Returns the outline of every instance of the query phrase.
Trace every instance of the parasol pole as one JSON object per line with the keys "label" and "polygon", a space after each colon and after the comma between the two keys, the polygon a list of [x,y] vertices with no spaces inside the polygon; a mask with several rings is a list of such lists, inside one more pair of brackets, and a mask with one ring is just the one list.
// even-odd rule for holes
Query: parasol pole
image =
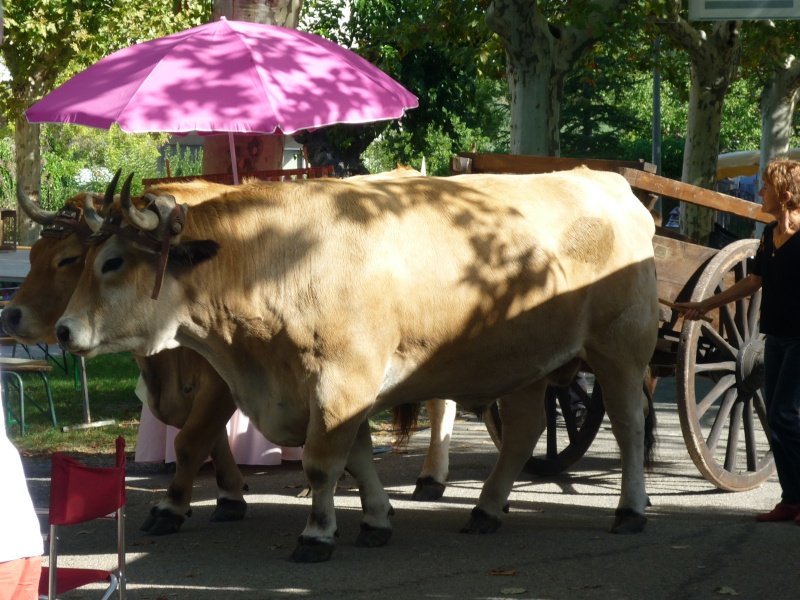
{"label": "parasol pole", "polygon": [[232,132],[228,132],[228,136],[229,142],[232,172],[233,178],[233,184],[237,185],[239,184],[237,163],[236,159],[235,146]]}

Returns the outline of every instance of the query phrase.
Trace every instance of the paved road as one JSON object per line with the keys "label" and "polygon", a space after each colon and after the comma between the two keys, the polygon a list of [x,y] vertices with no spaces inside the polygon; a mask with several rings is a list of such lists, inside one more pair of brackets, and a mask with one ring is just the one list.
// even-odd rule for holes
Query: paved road
{"label": "paved road", "polygon": [[[306,520],[310,501],[297,497],[305,482],[298,465],[246,469],[249,509],[246,520],[228,525],[207,522],[215,499],[212,473],[201,471],[193,516],[178,535],[155,539],[141,535],[137,529],[170,480],[170,475],[156,469],[133,465],[130,472],[128,518],[129,596],[131,600],[321,598],[328,599],[445,600],[517,598],[522,599],[718,599],[730,597],[764,600],[797,598],[800,588],[800,562],[793,562],[800,544],[800,527],[793,524],[756,524],[753,514],[772,507],[780,493],[775,477],[756,490],[739,493],[720,492],[698,475],[684,447],[674,402],[659,402],[659,445],[657,468],[646,479],[652,502],[646,532],[629,537],[607,534],[618,498],[620,480],[617,450],[606,421],[592,447],[570,473],[546,480],[519,480],[511,497],[511,510],[498,533],[473,537],[457,532],[467,519],[495,457],[495,450],[481,423],[466,418],[457,423],[451,456],[451,480],[444,499],[436,503],[416,503],[409,500],[427,442],[425,432],[416,435],[406,453],[376,455],[377,467],[395,508],[393,540],[384,548],[367,549],[351,546],[359,527],[359,499],[350,479],[343,480],[336,498],[340,537],[331,562],[302,566],[286,560]],[[78,554],[73,560],[86,565],[112,560],[90,536],[79,533],[64,540]],[[45,464],[27,463],[33,493],[40,498],[46,496]]]}

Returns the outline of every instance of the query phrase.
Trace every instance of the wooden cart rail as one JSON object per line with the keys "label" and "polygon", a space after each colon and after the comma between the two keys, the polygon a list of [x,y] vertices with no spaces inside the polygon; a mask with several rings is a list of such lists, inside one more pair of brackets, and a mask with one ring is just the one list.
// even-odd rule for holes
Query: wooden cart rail
{"label": "wooden cart rail", "polygon": [[450,170],[452,174],[489,173],[504,173],[533,174],[572,169],[581,165],[585,165],[592,169],[609,171],[628,168],[654,173],[657,167],[642,160],[634,161],[628,161],[538,156],[485,153],[464,153],[459,154],[451,160]]}
{"label": "wooden cart rail", "polygon": [[[594,159],[495,154],[489,153],[464,153],[452,158],[450,168],[451,174],[494,173],[532,174],[568,170],[583,165],[595,170],[617,171],[624,176],[634,190],[697,205],[764,223],[770,223],[774,218],[760,211],[760,204],[747,201],[722,193],[663,177],[655,174],[655,166],[644,161],[625,161]],[[640,199],[650,208],[651,200],[644,198],[640,194]]]}
{"label": "wooden cart rail", "polygon": [[642,190],[665,197],[693,204],[739,216],[763,223],[769,223],[775,218],[760,211],[762,205],[725,194],[638,170],[627,168],[622,168],[618,170],[626,179],[632,188]]}

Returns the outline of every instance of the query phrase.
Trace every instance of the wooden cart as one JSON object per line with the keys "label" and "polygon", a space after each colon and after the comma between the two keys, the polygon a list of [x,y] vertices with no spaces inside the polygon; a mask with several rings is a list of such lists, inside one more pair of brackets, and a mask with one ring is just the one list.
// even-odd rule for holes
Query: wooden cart
{"label": "wooden cart", "polygon": [[[774,467],[769,445],[763,393],[763,336],[759,330],[760,291],[753,296],[710,312],[710,321],[683,321],[669,306],[662,305],[658,343],[650,364],[651,377],[643,382],[646,393],[653,393],[658,378],[675,376],[677,401],[683,436],[691,458],[703,476],[719,488],[730,491],[741,491],[757,487],[773,473]],[[760,205],[655,175],[649,163],[488,154],[463,153],[451,161],[451,173],[540,173],[570,169],[582,164],[601,170],[613,170],[622,174],[649,209],[659,197],[687,202],[764,223],[773,219],[760,211]],[[669,301],[699,300],[729,287],[747,275],[758,244],[758,239],[739,240],[717,249],[700,245],[659,225],[653,238],[659,298]],[[563,390],[549,389],[546,402],[548,423],[544,453],[532,456],[524,469],[530,474],[547,475],[562,471],[579,459],[591,445],[604,417],[601,388],[595,384],[590,395],[574,382],[571,389],[581,396],[585,410],[576,411]],[[497,445],[503,435],[496,405],[485,414],[487,427]]]}

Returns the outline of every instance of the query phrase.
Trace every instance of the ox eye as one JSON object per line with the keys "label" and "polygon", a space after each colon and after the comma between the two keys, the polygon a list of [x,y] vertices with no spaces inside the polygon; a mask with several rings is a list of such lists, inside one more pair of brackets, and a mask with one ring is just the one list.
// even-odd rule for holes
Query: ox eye
{"label": "ox eye", "polygon": [[123,259],[120,257],[114,257],[105,261],[100,272],[104,274],[108,272],[117,270],[121,267],[123,263]]}
{"label": "ox eye", "polygon": [[71,257],[69,257],[62,259],[58,264],[58,268],[70,265],[75,263],[79,260],[80,256],[75,256]]}

